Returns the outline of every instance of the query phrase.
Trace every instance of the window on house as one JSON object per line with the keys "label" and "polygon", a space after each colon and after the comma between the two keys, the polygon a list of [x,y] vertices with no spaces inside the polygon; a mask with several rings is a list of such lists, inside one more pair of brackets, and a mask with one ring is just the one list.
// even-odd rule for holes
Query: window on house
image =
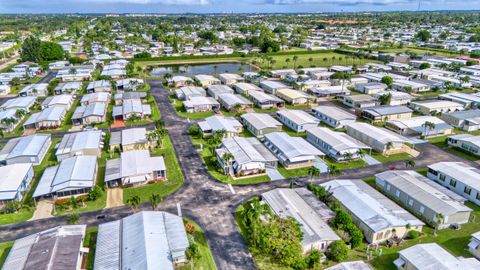
{"label": "window on house", "polygon": [[398,189],[395,193],[396,197],[400,197],[400,192]]}
{"label": "window on house", "polygon": [[408,201],[409,206],[413,206],[413,200],[411,199],[409,199],[409,203]]}
{"label": "window on house", "polygon": [[441,181],[445,181],[446,176],[442,174],[440,174],[439,178]]}
{"label": "window on house", "polygon": [[422,213],[423,214],[425,210],[425,209],[422,205],[420,208],[420,213]]}
{"label": "window on house", "polygon": [[464,193],[470,195],[472,190],[470,187],[466,186],[465,185],[464,192]]}
{"label": "window on house", "polygon": [[456,187],[457,181],[452,179],[451,181],[450,179],[450,186],[455,187]]}

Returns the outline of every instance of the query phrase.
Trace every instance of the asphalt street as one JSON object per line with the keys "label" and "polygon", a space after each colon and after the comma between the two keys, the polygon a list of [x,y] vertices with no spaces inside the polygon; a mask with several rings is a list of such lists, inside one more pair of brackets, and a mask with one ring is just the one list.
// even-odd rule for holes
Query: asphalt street
{"label": "asphalt street", "polygon": [[[217,181],[210,176],[187,133],[188,129],[192,123],[176,115],[173,107],[168,98],[168,91],[163,88],[160,81],[149,81],[152,95],[155,99],[161,112],[161,116],[170,137],[186,182],[180,189],[163,200],[158,209],[177,214],[177,202],[181,207],[183,216],[193,220],[201,226],[207,237],[215,261],[218,269],[257,269],[243,238],[236,227],[233,213],[236,207],[248,198],[277,187],[287,187],[292,179],[288,179],[252,185],[234,186],[235,194],[232,193],[227,185]],[[0,242],[9,241],[43,230],[66,223],[66,217],[54,217],[46,219],[0,226]],[[421,154],[415,159],[417,167],[424,167],[433,163],[443,161],[459,161],[468,162],[441,149],[431,144],[416,145]],[[94,226],[104,222],[120,219],[132,213],[132,208],[124,206],[80,214],[80,223]],[[405,167],[404,161],[389,163],[347,170],[335,178],[352,179],[358,179],[370,176],[386,170],[391,166],[401,169]],[[328,175],[323,174],[311,180],[307,177],[300,177],[292,180],[299,185],[303,185],[310,181],[314,183],[321,183],[332,179]],[[138,210],[151,210],[149,203],[143,203]],[[105,215],[102,219],[96,218]]]}

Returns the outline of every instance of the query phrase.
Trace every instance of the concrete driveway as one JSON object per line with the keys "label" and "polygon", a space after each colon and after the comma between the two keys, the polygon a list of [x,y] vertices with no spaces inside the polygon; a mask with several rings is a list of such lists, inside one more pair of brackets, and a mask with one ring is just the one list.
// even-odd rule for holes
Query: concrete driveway
{"label": "concrete driveway", "polygon": [[36,210],[35,211],[31,219],[29,220],[35,220],[48,218],[53,217],[52,213],[54,204],[54,200],[52,199],[42,199],[37,202]]}
{"label": "concrete driveway", "polygon": [[111,208],[121,206],[123,206],[123,190],[120,188],[107,188],[107,195],[106,208]]}

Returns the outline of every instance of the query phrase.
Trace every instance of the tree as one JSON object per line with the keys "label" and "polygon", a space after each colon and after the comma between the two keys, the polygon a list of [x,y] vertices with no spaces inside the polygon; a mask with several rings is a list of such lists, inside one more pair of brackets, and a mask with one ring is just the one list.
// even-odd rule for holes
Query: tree
{"label": "tree", "polygon": [[135,195],[127,199],[127,204],[131,206],[133,211],[135,211],[138,207],[140,203],[141,200],[139,196]]}
{"label": "tree", "polygon": [[344,229],[348,224],[352,223],[352,218],[348,213],[341,209],[337,209],[335,212],[335,217],[331,222],[332,226],[339,229]]}
{"label": "tree", "polygon": [[40,46],[40,60],[43,61],[47,61],[60,60],[64,59],[64,51],[62,47],[58,44],[53,42],[45,41],[41,41]]}
{"label": "tree", "polygon": [[160,202],[161,202],[162,199],[160,195],[155,193],[156,194],[151,194],[151,197],[150,195],[149,200],[151,204],[152,210],[155,210]]}
{"label": "tree", "polygon": [[192,241],[190,241],[190,245],[189,246],[185,252],[187,259],[192,260],[200,257],[199,247],[198,246],[196,242]]}
{"label": "tree", "polygon": [[436,124],[432,122],[428,121],[426,121],[426,122],[422,124],[422,126],[424,129],[424,137],[427,138],[428,136],[429,131],[434,129],[436,128]]}
{"label": "tree", "polygon": [[431,64],[426,62],[421,64],[420,63],[419,69],[423,70],[424,69],[430,68],[431,66]]}
{"label": "tree", "polygon": [[382,76],[381,82],[387,85],[389,89],[390,87],[391,89],[391,87],[393,83],[393,78],[389,76],[384,76],[383,78]]}
{"label": "tree", "polygon": [[157,128],[156,132],[159,142],[159,147],[162,148],[163,148],[164,139],[167,135],[168,133],[167,129],[163,128]]}
{"label": "tree", "polygon": [[223,166],[225,175],[226,175],[230,174],[231,160],[232,162],[234,160],[234,156],[230,153],[224,153],[221,158],[222,162],[225,165]]}
{"label": "tree", "polygon": [[134,54],[134,58],[137,59],[146,59],[151,58],[151,54],[149,52],[143,51],[145,52],[139,52],[141,53]]}
{"label": "tree", "polygon": [[432,36],[430,32],[427,30],[420,30],[420,32],[419,30],[415,36],[415,38],[420,40],[424,42],[425,42],[429,41]]}
{"label": "tree", "polygon": [[88,194],[88,199],[91,201],[95,201],[103,195],[103,191],[101,187],[97,185],[95,185],[90,191]]}
{"label": "tree", "polygon": [[389,105],[391,101],[392,97],[392,94],[391,93],[387,93],[385,94],[384,94],[380,96],[378,97],[380,98],[378,98],[382,106],[383,105]]}
{"label": "tree", "polygon": [[41,41],[37,38],[31,35],[26,38],[23,43],[21,49],[20,56],[23,62],[24,61],[30,61],[38,63],[41,61],[40,47]]}
{"label": "tree", "polygon": [[468,84],[471,80],[470,76],[467,75],[467,76],[460,77],[460,80],[462,84],[462,87],[464,84]]}
{"label": "tree", "polygon": [[314,176],[319,176],[321,172],[320,171],[317,167],[313,166],[312,166],[308,168],[308,175],[310,175],[310,181],[312,180]]}
{"label": "tree", "polygon": [[332,242],[328,247],[326,253],[325,253],[328,259],[333,261],[340,262],[346,259],[347,259],[349,250],[347,246],[343,241],[339,240]]}
{"label": "tree", "polygon": [[318,266],[319,263],[321,258],[321,254],[318,250],[314,249],[312,249],[307,255],[305,259],[306,267],[309,267],[307,268],[312,269]]}
{"label": "tree", "polygon": [[329,164],[328,167],[328,174],[331,176],[335,176],[341,173],[340,169],[335,165],[333,164]]}
{"label": "tree", "polygon": [[296,65],[298,58],[298,56],[296,55],[293,56],[294,65],[294,69],[296,69]]}
{"label": "tree", "polygon": [[78,214],[71,214],[67,216],[67,224],[71,225],[76,224],[79,222],[79,218],[80,219]]}
{"label": "tree", "polygon": [[416,164],[414,160],[410,159],[409,159],[405,161],[405,166],[406,168],[411,167],[413,167],[411,168],[415,167]]}

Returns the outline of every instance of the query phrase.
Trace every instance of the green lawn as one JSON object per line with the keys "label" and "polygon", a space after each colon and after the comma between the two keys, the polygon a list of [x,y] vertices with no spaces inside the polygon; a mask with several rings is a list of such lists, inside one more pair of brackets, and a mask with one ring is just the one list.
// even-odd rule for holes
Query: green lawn
{"label": "green lawn", "polygon": [[22,208],[24,209],[20,209],[17,213],[7,214],[1,214],[0,217],[0,225],[16,223],[23,222],[29,220],[33,215],[34,210],[32,209]]}
{"label": "green lawn", "polygon": [[342,171],[347,169],[351,169],[355,168],[368,166],[368,165],[365,161],[360,159],[358,160],[353,160],[346,162],[337,162],[332,159],[328,157],[326,157],[322,160],[329,165],[335,165],[338,169]]}
{"label": "green lawn", "polygon": [[[428,139],[429,142],[441,148],[445,151],[470,161],[476,161],[480,159],[480,157],[478,157],[469,152],[466,151],[460,148],[448,146],[446,142],[448,136],[441,136],[437,137]],[[455,133],[465,133],[464,131],[460,131],[456,130],[457,132]],[[471,134],[478,135],[473,132]]]}
{"label": "green lawn", "polygon": [[[270,181],[270,178],[266,175],[254,176],[246,178],[240,179],[234,179],[230,176],[224,174],[224,173],[217,170],[217,162],[212,160],[213,155],[208,149],[204,147],[199,153],[207,169],[212,177],[221,182],[225,183],[229,183],[233,185],[237,185],[252,184],[266,182]],[[198,149],[200,144],[205,145],[205,140],[198,138],[193,138],[192,136],[192,140],[195,145]]]}
{"label": "green lawn", "polygon": [[190,220],[184,218],[184,223],[190,223],[195,226],[194,241],[198,245],[199,251],[199,257],[194,259],[188,264],[177,268],[177,270],[188,270],[192,269],[201,270],[213,270],[217,269],[212,255],[205,235],[201,228],[197,224]]}
{"label": "green lawn", "polygon": [[3,242],[5,243],[0,243],[0,268],[2,267],[5,262],[8,255],[13,245],[13,242]]}
{"label": "green lawn", "polygon": [[394,154],[386,156],[376,152],[372,152],[371,156],[375,159],[382,163],[388,163],[397,161],[406,160],[412,158],[411,154],[405,153]]}
{"label": "green lawn", "polygon": [[301,137],[306,138],[306,132],[300,132],[300,133],[295,131],[284,125],[282,125],[282,131],[287,133],[289,136],[296,137]]}
{"label": "green lawn", "polygon": [[296,177],[305,176],[309,175],[309,171],[308,173],[309,167],[305,168],[292,169],[288,170],[283,167],[284,166],[279,165],[277,168],[281,175],[286,178],[291,178]]}
{"label": "green lawn", "polygon": [[256,107],[254,107],[255,112],[260,113],[271,113],[276,112],[280,109],[277,108],[263,109]]}
{"label": "green lawn", "polygon": [[86,231],[85,240],[84,238],[83,246],[89,248],[89,251],[86,264],[86,269],[89,270],[93,270],[96,245],[98,229],[98,227],[94,226],[96,227],[88,227]]}
{"label": "green lawn", "polygon": [[214,115],[214,112],[210,111],[205,112],[201,112],[189,113],[185,112],[184,108],[183,107],[183,102],[179,100],[175,99],[175,104],[173,105],[178,116],[186,118],[195,119],[203,119],[208,117]]}
{"label": "green lawn", "polygon": [[289,109],[298,110],[304,110],[309,109],[312,107],[308,104],[299,104],[297,105],[287,104],[286,103],[285,108]]}
{"label": "green lawn", "polygon": [[179,165],[171,142],[168,136],[164,138],[164,144],[162,149],[155,149],[153,155],[158,156],[162,155],[164,159],[167,170],[167,180],[162,182],[153,183],[138,187],[131,187],[123,189],[123,198],[124,204],[131,196],[139,196],[141,199],[141,201],[148,201],[151,194],[159,194],[163,198],[171,194],[183,185],[184,181],[185,181]]}

